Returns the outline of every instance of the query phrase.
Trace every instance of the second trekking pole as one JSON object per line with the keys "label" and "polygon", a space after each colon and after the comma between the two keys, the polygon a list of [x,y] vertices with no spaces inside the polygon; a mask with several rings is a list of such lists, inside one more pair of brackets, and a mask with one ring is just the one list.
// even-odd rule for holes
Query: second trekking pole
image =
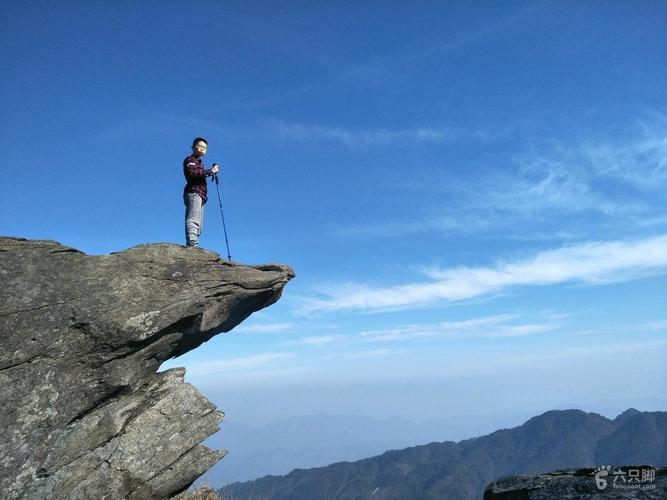
{"label": "second trekking pole", "polygon": [[221,198],[219,186],[219,181],[217,173],[213,175],[216,186],[217,193],[221,215],[222,221],[225,240],[228,260],[231,261],[231,256],[229,246],[228,238],[227,234],[223,208]]}

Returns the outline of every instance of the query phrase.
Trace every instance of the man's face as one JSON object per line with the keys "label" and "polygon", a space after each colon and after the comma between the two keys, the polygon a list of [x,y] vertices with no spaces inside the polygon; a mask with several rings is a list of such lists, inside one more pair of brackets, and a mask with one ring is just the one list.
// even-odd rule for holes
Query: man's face
{"label": "man's face", "polygon": [[206,154],[207,148],[207,147],[206,143],[202,141],[198,141],[192,146],[193,154],[198,157],[200,157]]}

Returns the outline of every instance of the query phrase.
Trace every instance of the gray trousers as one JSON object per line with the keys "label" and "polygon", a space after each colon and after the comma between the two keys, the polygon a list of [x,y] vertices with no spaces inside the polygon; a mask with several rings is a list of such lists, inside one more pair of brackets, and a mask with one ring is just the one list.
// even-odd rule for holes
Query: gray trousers
{"label": "gray trousers", "polygon": [[186,246],[198,246],[203,223],[203,213],[204,207],[202,203],[202,199],[197,193],[187,193],[184,197],[185,209],[185,226]]}

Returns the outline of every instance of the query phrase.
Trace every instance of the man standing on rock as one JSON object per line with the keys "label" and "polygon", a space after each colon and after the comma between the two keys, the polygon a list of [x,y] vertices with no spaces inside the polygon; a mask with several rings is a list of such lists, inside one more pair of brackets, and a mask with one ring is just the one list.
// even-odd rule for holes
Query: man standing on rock
{"label": "man standing on rock", "polygon": [[211,169],[206,170],[201,159],[206,154],[207,148],[207,141],[200,137],[193,139],[192,148],[192,154],[184,159],[183,164],[183,169],[186,180],[186,185],[184,189],[184,202],[186,207],[185,216],[185,225],[186,245],[190,247],[198,247],[203,221],[203,209],[207,199],[207,188],[206,177],[215,175],[219,170],[218,164],[213,164]]}

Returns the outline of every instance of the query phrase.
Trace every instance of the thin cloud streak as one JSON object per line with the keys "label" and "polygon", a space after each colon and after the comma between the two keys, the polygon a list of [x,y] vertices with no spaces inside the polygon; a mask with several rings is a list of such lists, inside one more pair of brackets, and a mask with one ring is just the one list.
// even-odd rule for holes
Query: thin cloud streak
{"label": "thin cloud streak", "polygon": [[331,334],[333,335],[312,336],[306,337],[302,339],[291,341],[284,342],[289,345],[301,345],[318,346],[328,344],[345,340],[349,339],[349,335],[337,334]]}
{"label": "thin cloud streak", "polygon": [[370,342],[387,342],[434,338],[477,338],[481,337],[490,338],[515,337],[531,335],[554,331],[560,328],[559,324],[551,323],[504,324],[509,321],[514,320],[516,315],[499,315],[469,320],[422,325],[408,325],[390,329],[369,331],[362,332],[358,335],[360,339]]}
{"label": "thin cloud streak", "polygon": [[453,321],[427,325],[406,325],[389,329],[365,331],[358,334],[359,338],[368,341],[384,341],[407,340],[430,337],[455,336],[471,332],[480,328],[485,328],[494,326],[506,321],[514,319],[514,315],[505,314],[460,321]]}
{"label": "thin cloud streak", "polygon": [[291,323],[275,323],[271,324],[264,324],[242,325],[236,328],[235,327],[235,332],[242,333],[276,333],[283,332],[291,330],[295,326]]}
{"label": "thin cloud streak", "polygon": [[506,263],[499,262],[495,267],[463,267],[439,270],[433,269],[427,273],[434,281],[383,287],[372,287],[354,284],[327,290],[324,298],[305,298],[300,313],[327,312],[345,310],[369,311],[383,309],[417,307],[440,300],[452,302],[465,300],[500,292],[510,287],[523,286],[544,286],[571,283],[600,284],[633,280],[643,276],[663,274],[667,272],[667,234],[650,238],[627,241],[593,242],[541,252],[529,259]]}
{"label": "thin cloud streak", "polygon": [[373,146],[383,146],[401,144],[439,143],[449,142],[457,138],[462,134],[449,129],[426,127],[421,128],[392,130],[388,129],[368,129],[356,130],[339,127],[333,127],[311,124],[290,123],[280,120],[275,120],[270,123],[271,130],[280,140],[313,141],[329,141],[339,143],[351,148]]}
{"label": "thin cloud streak", "polygon": [[607,145],[590,145],[585,148],[584,152],[589,159],[595,174],[599,176],[613,178],[625,183],[629,183],[640,189],[649,191],[657,189],[667,181],[667,137],[659,135],[652,135],[632,144],[614,148]]}
{"label": "thin cloud streak", "polygon": [[347,359],[365,359],[398,355],[402,355],[407,353],[410,351],[403,349],[390,349],[384,348],[382,349],[374,349],[370,350],[353,352],[346,355]]}
{"label": "thin cloud streak", "polygon": [[590,328],[572,331],[567,333],[568,336],[603,336],[618,335],[656,333],[663,334],[667,333],[667,320],[657,320],[636,324],[610,327]]}
{"label": "thin cloud streak", "polygon": [[[398,326],[394,328],[362,331],[354,334],[336,334],[305,337],[297,340],[285,341],[285,345],[319,346],[344,343],[351,345],[366,345],[371,342],[387,342],[434,338],[469,338],[478,337],[492,338],[525,336],[553,331],[560,328],[559,321],[563,316],[547,318],[547,322],[510,324],[507,323],[517,319],[517,315],[511,314],[496,315],[459,321],[447,321],[429,324],[413,324]],[[388,349],[375,349],[384,352]]]}
{"label": "thin cloud streak", "polygon": [[[342,68],[332,67],[331,75],[327,78],[298,86],[279,93],[272,93],[271,97],[246,101],[237,101],[222,103],[217,106],[219,111],[254,111],[259,108],[265,108],[282,102],[309,94],[328,93],[345,85],[361,86],[365,87],[385,84],[390,80],[403,79],[413,73],[410,68],[429,59],[436,58],[441,62],[442,57],[448,53],[457,53],[463,48],[484,38],[502,31],[513,23],[518,21],[534,8],[530,6],[524,6],[495,19],[493,23],[485,22],[480,25],[479,29],[468,31],[456,38],[442,37],[442,32],[424,35],[401,47],[376,55],[361,63],[347,65]],[[315,58],[318,63],[322,63],[322,55]]]}

